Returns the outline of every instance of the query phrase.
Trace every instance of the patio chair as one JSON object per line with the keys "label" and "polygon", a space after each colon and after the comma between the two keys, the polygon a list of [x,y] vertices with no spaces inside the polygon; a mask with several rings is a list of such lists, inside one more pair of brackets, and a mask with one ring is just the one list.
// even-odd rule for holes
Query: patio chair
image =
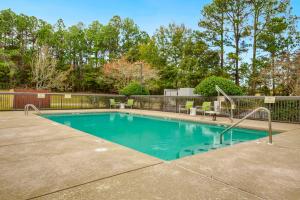
{"label": "patio chair", "polygon": [[217,101],[214,101],[214,105],[213,108],[214,108],[213,110],[205,111],[204,110],[204,114],[208,114],[212,116],[214,118],[211,120],[216,121],[217,115],[220,115],[221,113],[221,102]]}
{"label": "patio chair", "polygon": [[179,105],[179,112],[180,114],[182,110],[186,110],[187,114],[189,113],[191,107],[192,108],[194,104],[194,101],[186,101],[186,104],[184,105]]}
{"label": "patio chair", "polygon": [[134,100],[132,99],[128,99],[126,105],[125,103],[125,107],[130,107],[132,109],[133,108]]}
{"label": "patio chair", "polygon": [[109,101],[110,105],[110,109],[114,107],[115,109],[119,104],[119,102],[116,102],[115,99],[110,99]]}
{"label": "patio chair", "polygon": [[202,112],[203,112],[203,115],[205,115],[207,111],[211,111],[211,102],[203,102],[202,106],[198,106],[197,109],[197,111]]}

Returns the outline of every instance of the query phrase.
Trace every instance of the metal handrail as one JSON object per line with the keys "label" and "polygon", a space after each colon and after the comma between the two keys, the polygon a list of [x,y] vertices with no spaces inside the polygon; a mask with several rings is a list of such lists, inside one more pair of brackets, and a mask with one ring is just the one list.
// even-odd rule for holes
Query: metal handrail
{"label": "metal handrail", "polygon": [[251,112],[241,119],[229,127],[225,129],[225,130],[221,132],[220,137],[220,144],[222,144],[223,140],[223,135],[231,129],[239,124],[252,115],[261,110],[265,111],[266,113],[267,111],[268,117],[268,127],[269,139],[269,143],[272,144],[272,129],[271,118],[271,114],[270,110],[264,107],[259,107],[257,108]]}
{"label": "metal handrail", "polygon": [[38,114],[42,113],[40,111],[35,105],[31,104],[26,104],[24,108],[25,115],[26,115],[27,117],[28,113],[30,107],[33,108]]}
{"label": "metal handrail", "polygon": [[232,123],[233,121],[233,109],[235,108],[235,104],[231,97],[230,97],[217,85],[215,85],[215,88],[218,93],[218,96],[220,96],[219,94],[221,93],[230,103],[231,104],[230,111],[230,119]]}

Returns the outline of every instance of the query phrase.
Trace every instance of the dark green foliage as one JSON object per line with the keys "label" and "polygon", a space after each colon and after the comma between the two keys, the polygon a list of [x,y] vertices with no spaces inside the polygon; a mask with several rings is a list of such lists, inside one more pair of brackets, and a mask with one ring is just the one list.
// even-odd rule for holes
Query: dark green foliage
{"label": "dark green foliage", "polygon": [[149,91],[143,86],[137,82],[132,82],[129,84],[120,91],[120,94],[127,96],[134,95],[149,95]]}
{"label": "dark green foliage", "polygon": [[89,26],[81,23],[66,27],[62,19],[59,19],[56,24],[52,25],[35,17],[27,16],[23,14],[16,14],[9,9],[0,11],[0,83],[7,83],[12,87],[34,87],[32,80],[32,75],[33,59],[41,47],[48,47],[51,51],[51,56],[55,58],[57,70],[69,71],[68,80],[71,91],[98,91],[107,92],[108,88],[102,88],[103,84],[98,84],[99,80],[103,79],[101,69],[106,62],[123,57],[128,57],[129,60],[139,60],[139,47],[142,43],[146,43],[149,37],[143,30],[142,32],[134,21],[128,18],[122,19],[118,16],[114,16],[107,24],[102,24],[97,21],[92,22]]}
{"label": "dark green foliage", "polygon": [[218,93],[217,92],[215,89],[215,85],[218,85],[226,94],[231,95],[242,95],[243,93],[241,88],[233,83],[231,80],[221,77],[212,76],[203,80],[195,89],[195,93],[205,96],[217,96]]}
{"label": "dark green foliage", "polygon": [[[163,79],[161,83],[163,88],[193,87],[194,87],[204,78],[209,74],[213,74],[214,75],[218,73],[220,67],[218,66],[219,58],[217,51],[212,50],[204,39],[202,31],[194,31],[188,28],[184,25],[178,25],[173,23],[166,26],[161,26],[154,35],[155,46],[155,50],[157,50],[157,56],[154,54],[150,54],[157,63],[156,67],[159,71],[160,78]],[[151,53],[156,53],[156,51],[152,51]],[[158,63],[158,58],[160,58]]]}

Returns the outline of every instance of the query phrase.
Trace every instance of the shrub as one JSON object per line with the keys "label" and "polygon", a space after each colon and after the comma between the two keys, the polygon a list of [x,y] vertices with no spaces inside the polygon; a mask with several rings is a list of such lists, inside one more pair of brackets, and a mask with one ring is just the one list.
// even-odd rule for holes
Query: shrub
{"label": "shrub", "polygon": [[143,86],[137,82],[132,82],[130,83],[122,89],[120,90],[120,94],[127,96],[134,95],[149,95],[149,91]]}
{"label": "shrub", "polygon": [[226,94],[231,95],[242,95],[243,93],[242,89],[238,86],[234,84],[231,80],[221,77],[212,76],[205,79],[199,84],[197,85],[195,89],[195,93],[198,94],[205,96],[217,96],[218,94],[216,90],[215,89],[215,85],[218,85]]}

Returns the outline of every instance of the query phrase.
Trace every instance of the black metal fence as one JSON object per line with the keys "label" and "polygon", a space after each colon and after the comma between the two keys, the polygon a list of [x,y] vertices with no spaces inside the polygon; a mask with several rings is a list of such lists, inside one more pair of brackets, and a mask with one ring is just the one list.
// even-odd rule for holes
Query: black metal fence
{"label": "black metal fence", "polygon": [[[71,95],[62,93],[45,93],[44,96],[36,93],[4,92],[0,92],[0,110],[23,110],[26,104],[33,104],[40,109],[94,109],[109,108],[109,99],[113,98],[117,101],[122,102],[126,102],[127,97],[120,95],[94,94],[84,94],[72,93]],[[264,104],[264,96],[231,96],[236,105],[234,112],[234,118],[241,118],[246,115],[254,109],[258,107],[266,107],[272,111],[272,121],[294,123],[300,123],[300,96],[295,97],[277,96],[275,104]],[[138,109],[153,110],[171,112],[178,112],[179,105],[184,105],[186,101],[190,100],[194,101],[194,106],[201,106],[204,101],[214,101],[218,99],[216,97],[212,97],[186,96],[182,97],[176,96],[148,95],[130,96],[130,98],[134,99],[134,108]],[[266,114],[262,112],[257,112],[251,119],[264,120],[267,118]],[[228,114],[230,106],[229,102],[224,102],[222,105],[222,110],[224,115]]]}
{"label": "black metal fence", "polygon": [[[271,112],[273,121],[281,122],[296,123],[300,123],[300,96],[295,97],[281,96],[277,96],[274,104],[264,104],[264,96],[231,96],[237,107],[234,110],[234,118],[241,118],[248,114],[254,109],[258,107],[264,107],[268,108]],[[208,101],[212,102],[217,100],[217,97],[176,97],[154,96],[131,96],[135,101],[136,108],[150,110],[156,110],[172,112],[178,112],[179,105],[184,105],[187,100],[193,100],[195,105],[201,106],[204,101]],[[264,112],[258,112],[250,118],[258,120],[266,120],[268,115]],[[229,101],[222,103],[222,111],[223,115],[229,115],[230,107]]]}
{"label": "black metal fence", "polygon": [[88,94],[84,94],[74,93],[70,94],[60,93],[33,93],[25,92],[27,93],[17,92],[0,92],[0,111],[9,110],[24,110],[24,106],[27,104],[34,104],[37,108],[46,110],[47,109],[61,110],[62,109],[94,109],[109,108],[109,99],[113,98],[117,101],[125,101],[125,97],[121,95]]}
{"label": "black metal fence", "polygon": [[[260,107],[264,107],[268,108],[271,112],[272,116],[272,121],[284,122],[293,123],[300,123],[300,96],[277,96],[275,97],[276,99],[275,103],[271,104],[265,104],[264,102],[264,98],[266,97],[246,96],[235,96],[237,97],[232,97],[237,106],[236,107],[235,111],[235,115],[238,119],[244,116],[248,113],[255,108]],[[253,116],[254,119],[266,119],[267,117],[266,113],[261,112]]]}
{"label": "black metal fence", "polygon": [[186,101],[194,101],[194,105],[197,106],[201,106],[204,101],[212,101],[216,100],[216,97],[210,97],[190,96],[173,96],[153,95],[136,95],[129,97],[133,99],[134,99],[135,104],[135,108],[149,110],[153,110],[171,112],[179,112],[179,106],[181,105],[185,105]]}

